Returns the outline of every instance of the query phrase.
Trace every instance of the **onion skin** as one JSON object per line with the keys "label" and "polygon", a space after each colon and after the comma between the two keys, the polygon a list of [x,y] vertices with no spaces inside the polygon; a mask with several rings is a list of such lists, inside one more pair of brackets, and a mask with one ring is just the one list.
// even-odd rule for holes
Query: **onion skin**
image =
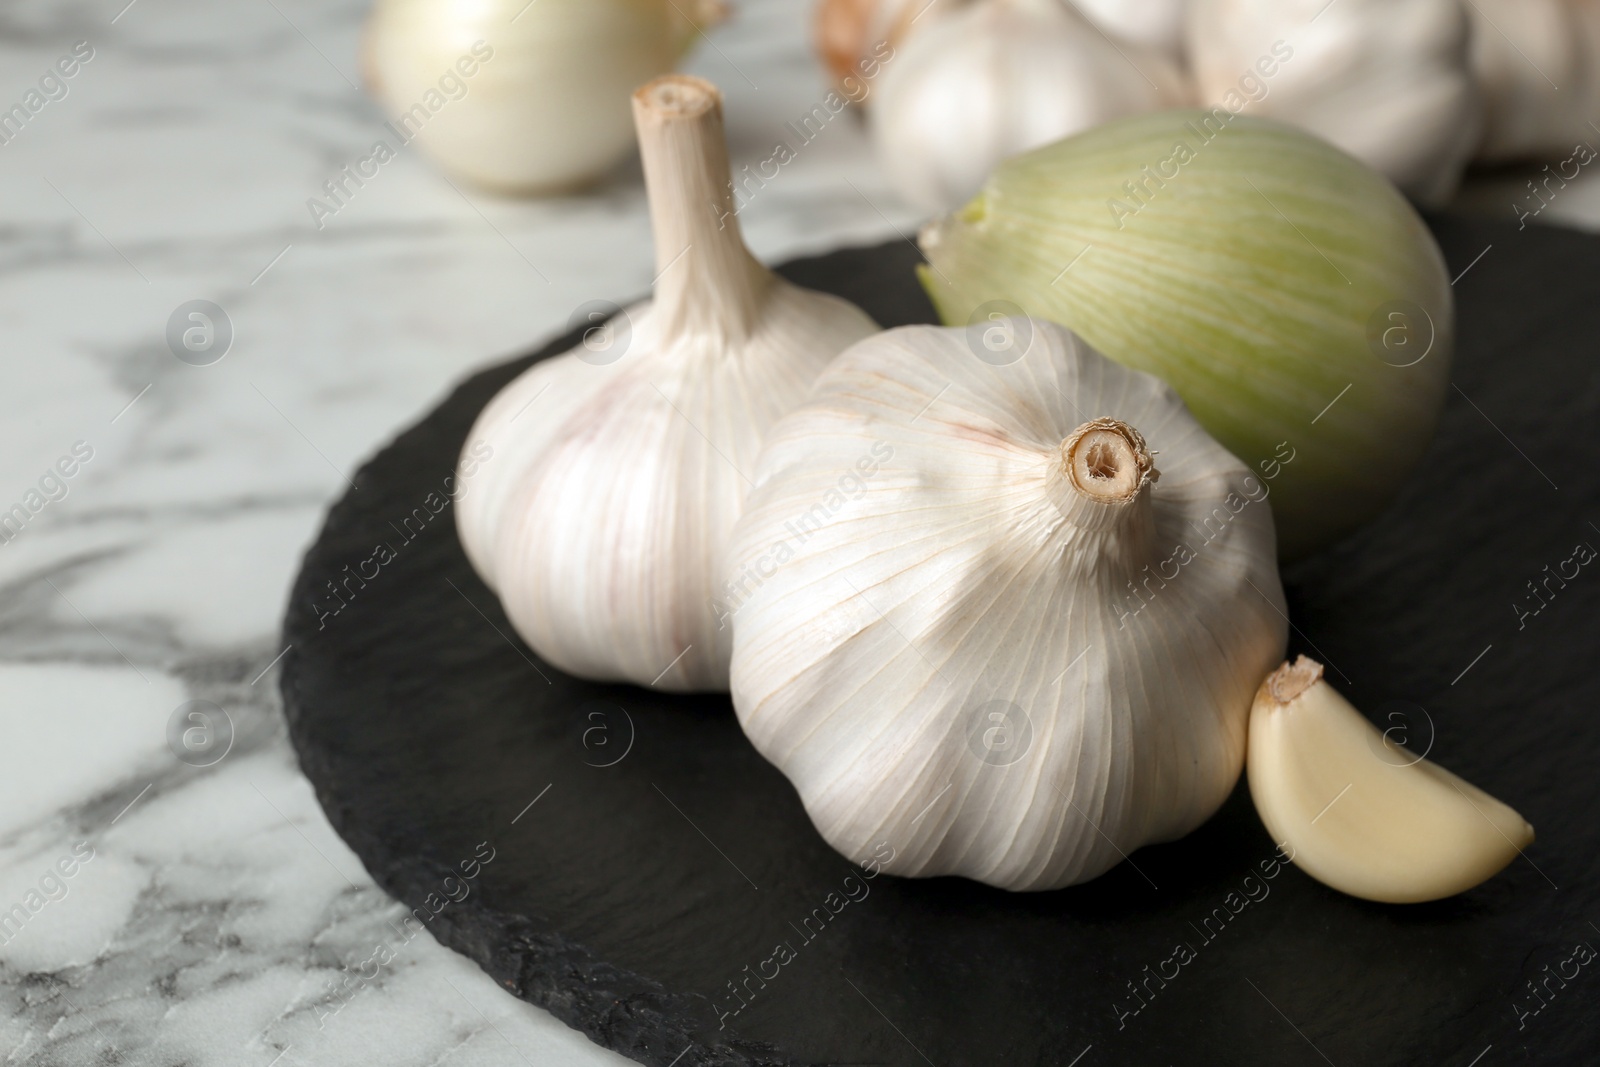
{"label": "onion skin", "polygon": [[[395,120],[437,88],[441,76],[455,76],[462,56],[478,56],[475,74],[457,80],[465,87],[459,97],[449,99],[414,135],[419,146],[447,173],[483,189],[507,195],[551,195],[581,188],[599,179],[634,151],[635,137],[629,101],[634,88],[674,68],[701,31],[722,16],[716,0],[544,0],[532,6],[513,0],[459,3],[430,0],[376,0],[363,31],[361,62],[366,86]],[[492,59],[470,50],[476,42],[487,46]]]}
{"label": "onion skin", "polygon": [[[1385,178],[1327,143],[1279,123],[1219,111],[1169,111],[1119,120],[1004,162],[971,203],[923,230],[921,280],[946,324],[965,324],[986,301],[1007,300],[1028,314],[1061,322],[1116,361],[1167,379],[1208,432],[1268,481],[1282,559],[1298,559],[1357,529],[1392,499],[1431,441],[1448,386],[1454,335],[1453,300],[1444,260],[1420,216]],[[1188,163],[1164,165],[1180,140],[1192,146]],[[1124,182],[1154,190],[1142,206],[1132,200]],[[1210,142],[1197,133],[1206,116],[1213,116]],[[1410,306],[1392,319],[1396,301]]]}

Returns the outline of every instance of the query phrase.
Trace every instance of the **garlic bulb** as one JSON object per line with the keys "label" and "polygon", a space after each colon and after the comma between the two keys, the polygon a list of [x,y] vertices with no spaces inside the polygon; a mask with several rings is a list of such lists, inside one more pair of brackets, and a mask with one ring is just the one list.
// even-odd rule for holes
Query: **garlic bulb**
{"label": "garlic bulb", "polygon": [[1185,13],[1189,0],[1072,0],[1076,7],[1093,22],[1118,39],[1146,47],[1164,54],[1176,61],[1182,60]]}
{"label": "garlic bulb", "polygon": [[1192,0],[1186,44],[1202,103],[1290,122],[1323,137],[1379,171],[1414,198],[1427,203],[1439,203],[1453,192],[1479,139],[1480,105],[1468,65],[1470,25],[1459,0],[1232,0]]}
{"label": "garlic bulb", "polygon": [[635,86],[673,69],[702,28],[722,18],[720,0],[488,0],[467,4],[426,0],[377,0],[366,25],[361,60],[368,88],[383,102],[403,143],[414,139],[448,172],[486,188],[513,193],[561,191],[595,179],[626,156],[634,141],[628,99]]}
{"label": "garlic bulb", "polygon": [[837,87],[854,99],[849,79],[862,77],[864,63],[892,57],[898,44],[912,31],[930,24],[937,18],[968,4],[973,0],[820,0],[816,8],[814,32],[817,50]]}
{"label": "garlic bulb", "polygon": [[1590,122],[1600,111],[1600,3],[1595,0],[1474,0],[1468,7],[1473,27],[1471,64],[1484,94],[1485,126],[1479,159],[1501,161],[1569,154],[1577,142],[1590,142],[1595,132]]}
{"label": "garlic bulb", "polygon": [[726,689],[729,632],[713,603],[715,563],[741,506],[759,446],[772,422],[799,403],[824,365],[844,347],[877,330],[867,315],[841,299],[797,288],[767,271],[745,249],[733,209],[719,94],[708,82],[685,76],[664,76],[633,96],[659,269],[655,297],[596,327],[574,351],[537,364],[505,387],[481,413],[464,447],[458,525],[465,551],[521,635],[547,662],[578,676],[682,690]]}
{"label": "garlic bulb", "polygon": [[959,874],[1009,889],[1048,889],[1093,879],[1143,844],[1176,839],[1202,823],[1227,798],[1242,768],[1250,699],[1260,677],[1281,657],[1286,627],[1266,485],[1203,431],[1164,382],[1108,361],[1060,326],[1033,319],[994,319],[971,331],[916,326],[892,330],[849,348],[825,371],[808,401],[774,427],[756,472],[757,482],[731,540],[725,592],[733,624],[732,694],[741,725],[758,750],[790,778],[822,836],[847,858],[859,859],[886,842],[895,852],[885,869],[908,877]]}
{"label": "garlic bulb", "polygon": [[1220,110],[1209,112],[1166,111],[1119,120],[1000,164],[974,201],[923,230],[921,278],[946,324],[961,325],[996,300],[1064,324],[1112,359],[1162,377],[1175,387],[1203,426],[1247,465],[1266,471],[1283,468],[1271,495],[1280,552],[1291,560],[1335,541],[1385,506],[1429,447],[1448,386],[1453,340],[1452,290],[1442,255],[1422,219],[1388,181],[1326,142],[1294,128]]}
{"label": "garlic bulb", "polygon": [[1113,118],[1185,102],[1189,88],[1172,63],[1163,56],[1129,43],[1118,47],[1063,0],[982,0],[943,18],[906,40],[893,61],[884,66],[869,119],[878,153],[893,185],[908,200],[930,210],[950,209],[977,192],[990,170],[1003,158],[1048,143]]}
{"label": "garlic bulb", "polygon": [[1322,679],[1322,666],[1302,655],[1294,664],[1284,663],[1261,684],[1250,718],[1248,777],[1257,811],[1276,842],[1288,844],[1294,863],[1320,882],[1355,896],[1380,902],[1407,903],[1433,900],[1463,892],[1498,873],[1535,839],[1532,827],[1514,810],[1446,770],[1408,752],[1379,731]]}

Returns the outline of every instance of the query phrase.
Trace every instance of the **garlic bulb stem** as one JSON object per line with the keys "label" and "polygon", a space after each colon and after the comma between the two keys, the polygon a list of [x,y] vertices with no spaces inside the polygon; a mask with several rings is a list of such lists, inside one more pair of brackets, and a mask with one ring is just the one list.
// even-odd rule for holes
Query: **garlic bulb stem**
{"label": "garlic bulb stem", "polygon": [[1075,488],[1089,497],[1109,503],[1125,502],[1158,477],[1144,440],[1137,430],[1115,419],[1101,418],[1080,426],[1062,445],[1063,467]]}
{"label": "garlic bulb stem", "polygon": [[1119,531],[1120,535],[1142,544],[1149,525],[1150,502],[1147,487],[1159,478],[1143,436],[1134,427],[1114,418],[1102,417],[1080,425],[1061,445],[1059,468],[1050,488],[1053,502],[1068,522],[1084,531]]}
{"label": "garlic bulb stem", "polygon": [[745,248],[734,209],[720,95],[711,83],[691,75],[670,75],[655,80],[633,93],[633,106],[651,212],[658,276],[655,293],[656,325],[665,335],[700,334],[737,342],[747,339],[754,327],[762,297],[773,278]]}

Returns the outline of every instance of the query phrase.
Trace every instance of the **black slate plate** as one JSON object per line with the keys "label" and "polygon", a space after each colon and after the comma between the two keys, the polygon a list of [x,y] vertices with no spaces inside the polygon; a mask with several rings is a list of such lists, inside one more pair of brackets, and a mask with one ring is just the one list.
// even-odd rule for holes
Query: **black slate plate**
{"label": "black slate plate", "polygon": [[[598,1042],[648,1064],[973,1064],[1482,1065],[1591,1062],[1600,1054],[1600,963],[1586,946],[1600,947],[1600,820],[1596,816],[1600,691],[1589,657],[1600,651],[1600,572],[1585,566],[1531,616],[1528,582],[1542,581],[1584,542],[1600,547],[1600,368],[1600,240],[1568,232],[1441,218],[1434,226],[1459,281],[1461,350],[1448,408],[1426,468],[1375,526],[1287,575],[1297,651],[1315,651],[1356,703],[1430,755],[1518,807],[1537,828],[1540,841],[1505,873],[1462,897],[1426,906],[1384,907],[1347,898],[1271,862],[1274,850],[1241,785],[1222,812],[1183,842],[1145,849],[1095,883],[1053,893],[1015,896],[959,880],[864,879],[818,839],[788,783],[744,742],[726,701],[578,683],[532,658],[461,554],[442,487],[471,422],[486,399],[538,354],[477,375],[365,467],[309,552],[288,608],[282,685],[294,746],[328,816],[380,884],[420,916],[395,938],[423,929]],[[886,326],[931,319],[904,242],[789,264],[788,277],[853,299]],[[372,574],[380,542],[396,553]],[[346,583],[338,614],[327,582]],[[768,964],[782,941],[794,958]]]}

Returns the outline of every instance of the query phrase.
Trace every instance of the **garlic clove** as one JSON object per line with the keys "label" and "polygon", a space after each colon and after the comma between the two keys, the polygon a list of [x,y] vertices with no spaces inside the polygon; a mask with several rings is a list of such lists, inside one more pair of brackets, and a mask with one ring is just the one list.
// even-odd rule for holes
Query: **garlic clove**
{"label": "garlic clove", "polygon": [[1479,141],[1481,107],[1467,59],[1472,27],[1458,0],[1279,0],[1192,0],[1187,23],[1187,47],[1201,103],[1292,123],[1322,137],[1382,173],[1413,198],[1428,204],[1441,203],[1453,193]]}
{"label": "garlic clove", "polygon": [[1065,329],[1038,319],[995,322],[997,349],[959,329],[907,327],[869,338],[838,356],[804,404],[774,427],[756,470],[757,483],[730,543],[724,596],[732,610],[734,707],[751,742],[792,781],[821,835],[847,858],[861,859],[886,842],[896,853],[885,869],[905,876],[961,875],[1012,890],[1050,889],[1094,878],[1143,844],[1180,837],[1202,823],[1228,796],[1242,768],[1248,705],[1258,679],[1281,655],[1286,630],[1268,506],[1244,502],[1248,471],[1198,426],[1168,385],[1105,359]]}
{"label": "garlic clove", "polygon": [[488,189],[511,193],[553,193],[580,186],[604,174],[627,155],[635,142],[628,100],[635,86],[673,69],[703,27],[722,17],[722,7],[710,0],[546,0],[491,0],[470,4],[440,3],[433,0],[377,0],[365,26],[361,48],[364,79],[389,112],[402,144],[414,139],[446,172]]}
{"label": "garlic clove", "polygon": [[1356,897],[1388,903],[1426,902],[1464,892],[1498,873],[1535,839],[1533,829],[1515,810],[1434,763],[1410,754],[1379,731],[1322,678],[1323,666],[1301,655],[1294,664],[1284,663],[1261,684],[1250,718],[1248,777],[1256,808],[1273,839],[1288,846],[1293,862],[1322,883]]}
{"label": "garlic clove", "polygon": [[483,411],[464,445],[457,479],[466,490],[456,517],[464,549],[522,637],[552,665],[581,677],[683,691],[726,689],[730,632],[716,596],[719,557],[748,489],[750,472],[768,427],[803,399],[819,372],[836,353],[878,328],[846,300],[796,287],[768,271],[745,249],[734,210],[718,92],[698,77],[666,76],[648,84],[633,97],[659,267],[655,295],[602,327],[612,337],[537,364],[507,386]]}
{"label": "garlic clove", "polygon": [[1189,85],[1168,58],[1132,44],[1115,45],[1071,6],[1058,0],[982,0],[944,17],[906,40],[893,60],[884,64],[869,121],[878,153],[894,187],[911,202],[933,211],[953,208],[977,192],[996,163],[1005,158],[1054,141],[1113,118],[1187,102]]}

